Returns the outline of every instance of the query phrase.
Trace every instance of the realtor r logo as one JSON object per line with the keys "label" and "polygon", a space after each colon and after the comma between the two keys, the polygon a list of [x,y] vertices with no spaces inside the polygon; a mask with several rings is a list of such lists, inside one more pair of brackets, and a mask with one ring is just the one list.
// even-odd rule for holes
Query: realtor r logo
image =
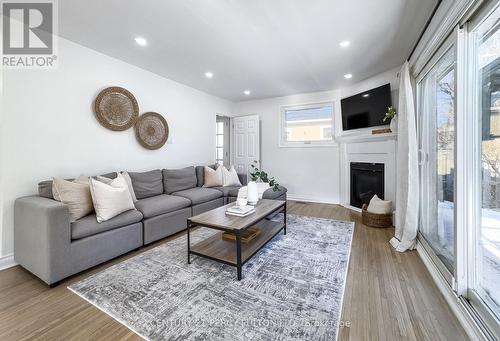
{"label": "realtor r logo", "polygon": [[49,68],[54,67],[57,57],[54,52],[55,33],[55,3],[52,1],[39,1],[35,0],[30,2],[8,1],[2,2],[2,66],[9,68]]}

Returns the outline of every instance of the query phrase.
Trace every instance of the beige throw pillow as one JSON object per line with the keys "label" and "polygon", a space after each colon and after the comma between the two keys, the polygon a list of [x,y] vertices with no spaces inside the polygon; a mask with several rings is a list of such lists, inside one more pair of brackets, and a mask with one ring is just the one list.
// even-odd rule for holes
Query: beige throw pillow
{"label": "beige throw pillow", "polygon": [[235,166],[231,166],[229,170],[225,168],[227,167],[222,166],[222,172],[223,186],[241,186],[241,182],[240,181],[237,173],[234,167]]}
{"label": "beige throw pillow", "polygon": [[[82,175],[79,176],[79,177],[73,180],[63,180],[75,183],[89,184],[89,177]],[[54,180],[52,183],[52,191],[54,199],[55,200],[61,202],[61,200],[59,194],[55,185]]]}
{"label": "beige throw pillow", "polygon": [[223,181],[222,174],[222,169],[223,167],[219,165],[217,169],[215,170],[207,166],[204,167],[204,183],[203,187],[215,187],[222,186]]}
{"label": "beige throw pillow", "polygon": [[67,205],[70,213],[70,222],[73,222],[91,213],[94,209],[90,191],[89,182],[87,177],[80,176],[79,178],[74,181],[68,181],[61,178],[53,178],[53,193],[55,199]]}
{"label": "beige throw pillow", "polygon": [[96,218],[99,223],[110,219],[124,212],[135,208],[132,198],[125,179],[122,174],[118,174],[117,178],[113,179],[109,184],[104,183],[98,180],[90,178],[90,190],[96,213]]}

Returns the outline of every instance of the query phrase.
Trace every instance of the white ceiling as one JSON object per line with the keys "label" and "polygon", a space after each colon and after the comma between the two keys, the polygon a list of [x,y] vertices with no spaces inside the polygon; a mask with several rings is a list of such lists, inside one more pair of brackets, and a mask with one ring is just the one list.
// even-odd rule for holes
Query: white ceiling
{"label": "white ceiling", "polygon": [[[346,86],[402,64],[410,52],[437,0],[177,0],[84,0],[59,0],[59,34],[65,38],[171,79],[220,97],[235,101],[333,89]],[[149,44],[140,48],[133,39],[137,36],[145,37]],[[351,45],[343,50],[338,43],[344,40],[351,40]],[[214,73],[213,79],[208,79],[203,75],[207,70]],[[345,73],[353,73],[351,80],[343,79]],[[250,97],[243,94],[245,89],[252,90]]]}

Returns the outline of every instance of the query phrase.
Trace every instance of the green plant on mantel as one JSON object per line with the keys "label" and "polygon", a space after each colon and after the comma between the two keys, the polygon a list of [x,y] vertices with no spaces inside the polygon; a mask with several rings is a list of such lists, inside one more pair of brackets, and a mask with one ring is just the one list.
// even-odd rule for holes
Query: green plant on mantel
{"label": "green plant on mantel", "polygon": [[261,182],[268,183],[271,188],[272,188],[274,192],[279,190],[279,184],[275,179],[274,177],[270,177],[265,171],[261,170],[257,167],[258,161],[254,160],[254,164],[249,165],[252,167],[253,171],[254,172],[250,172],[250,176],[252,181],[258,181],[260,180]]}
{"label": "green plant on mantel", "polygon": [[391,106],[389,108],[388,106],[388,111],[385,115],[383,122],[386,122],[387,118],[388,119],[392,120],[396,115],[397,113],[395,108]]}

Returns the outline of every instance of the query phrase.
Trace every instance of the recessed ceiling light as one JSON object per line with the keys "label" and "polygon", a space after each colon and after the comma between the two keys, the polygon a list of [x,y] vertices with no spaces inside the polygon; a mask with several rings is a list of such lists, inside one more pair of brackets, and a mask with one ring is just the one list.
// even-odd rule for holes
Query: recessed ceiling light
{"label": "recessed ceiling light", "polygon": [[349,46],[350,45],[350,41],[345,40],[345,41],[340,42],[339,44],[341,47],[345,47],[344,48]]}
{"label": "recessed ceiling light", "polygon": [[136,43],[140,46],[146,46],[147,44],[147,40],[144,38],[140,37],[136,37],[135,40]]}
{"label": "recessed ceiling light", "polygon": [[205,72],[205,76],[210,79],[214,77],[212,76],[214,76],[212,72]]}
{"label": "recessed ceiling light", "polygon": [[244,94],[248,96],[249,94],[250,96],[251,92],[250,90],[246,90],[245,89]]}
{"label": "recessed ceiling light", "polygon": [[345,79],[349,79],[352,78],[352,74],[348,73],[350,74],[345,74],[344,77]]}
{"label": "recessed ceiling light", "polygon": [[370,96],[370,94],[368,93],[364,94],[363,93],[362,97],[366,98]]}

